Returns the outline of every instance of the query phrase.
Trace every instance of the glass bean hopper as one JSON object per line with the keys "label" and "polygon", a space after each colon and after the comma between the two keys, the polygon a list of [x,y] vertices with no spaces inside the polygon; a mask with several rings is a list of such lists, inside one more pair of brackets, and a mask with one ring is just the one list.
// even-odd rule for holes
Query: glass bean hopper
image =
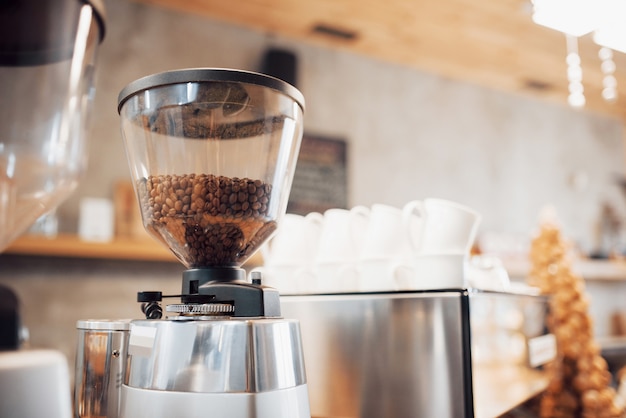
{"label": "glass bean hopper", "polygon": [[[167,310],[184,316],[195,315],[226,314],[236,316],[279,316],[278,292],[262,285],[257,277],[248,282],[242,266],[274,232],[285,212],[303,131],[304,99],[299,91],[281,80],[258,73],[227,69],[199,68],[172,71],[151,75],[132,82],[121,91],[118,102],[124,141],[131,173],[145,229],[156,239],[169,248],[185,267],[181,296],[181,304],[169,305]],[[159,302],[164,296],[159,292],[140,292],[138,297],[148,318],[161,317]]]}

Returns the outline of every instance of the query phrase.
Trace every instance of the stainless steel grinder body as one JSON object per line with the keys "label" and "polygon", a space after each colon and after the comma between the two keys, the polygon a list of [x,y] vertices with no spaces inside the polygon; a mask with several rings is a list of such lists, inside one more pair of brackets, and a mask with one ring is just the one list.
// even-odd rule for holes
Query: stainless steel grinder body
{"label": "stainless steel grinder body", "polygon": [[121,417],[147,417],[200,416],[240,418],[310,418],[308,394],[299,325],[298,321],[279,318],[231,318],[202,319],[132,320],[129,344],[130,363],[127,384],[122,387]]}

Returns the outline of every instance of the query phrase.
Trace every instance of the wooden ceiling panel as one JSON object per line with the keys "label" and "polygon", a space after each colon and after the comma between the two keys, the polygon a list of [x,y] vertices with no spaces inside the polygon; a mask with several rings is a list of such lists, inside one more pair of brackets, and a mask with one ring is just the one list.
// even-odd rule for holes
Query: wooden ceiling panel
{"label": "wooden ceiling panel", "polygon": [[[530,0],[244,0],[234,1],[212,0],[142,0],[143,2],[204,16],[326,47],[341,49],[434,73],[447,77],[509,92],[537,97],[566,105],[568,95],[565,63],[566,43],[564,35],[532,23]],[[626,120],[625,99],[620,97],[616,103],[607,103],[601,97],[603,75],[597,54],[599,47],[587,36],[580,39],[579,46],[583,70],[583,81],[588,109]],[[626,95],[626,54],[616,53],[614,59],[617,65],[615,75],[622,95]],[[314,26],[324,24],[329,28],[356,34],[353,40],[313,31]]]}

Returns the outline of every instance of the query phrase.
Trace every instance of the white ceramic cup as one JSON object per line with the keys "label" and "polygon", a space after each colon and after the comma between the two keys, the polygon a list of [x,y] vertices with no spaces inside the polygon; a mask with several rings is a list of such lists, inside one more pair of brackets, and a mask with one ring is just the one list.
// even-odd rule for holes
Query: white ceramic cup
{"label": "white ceramic cup", "polygon": [[324,263],[318,264],[314,267],[315,275],[315,286],[314,288],[316,293],[347,293],[358,292],[359,288],[357,267],[355,263],[333,262],[331,263]]}
{"label": "white ceramic cup", "polygon": [[494,256],[488,255],[475,256],[470,257],[467,263],[467,281],[469,286],[479,289],[503,291],[510,288],[510,278],[500,259]]}
{"label": "white ceramic cup", "polygon": [[398,285],[399,282],[407,281],[409,277],[412,279],[413,271],[411,267],[399,262],[394,258],[386,258],[388,259],[363,260],[358,263],[358,288],[360,292],[375,292],[394,291],[399,290]]}
{"label": "white ceramic cup", "polygon": [[317,264],[328,264],[353,262],[357,260],[360,253],[367,224],[369,220],[370,210],[364,206],[356,206],[349,210],[336,208],[330,209],[324,212],[324,219],[317,248],[316,261]]}
{"label": "white ceramic cup", "polygon": [[265,266],[309,266],[313,264],[323,220],[322,214],[313,211],[305,216],[294,214],[286,214],[281,221],[275,235],[267,242],[260,249],[264,262]]}
{"label": "white ceramic cup", "polygon": [[428,254],[418,255],[414,257],[402,266],[402,270],[396,269],[395,277],[397,290],[423,290],[464,288],[467,286],[465,278],[465,272],[467,255],[464,253],[441,253],[437,254]]}
{"label": "white ceramic cup", "polygon": [[421,213],[423,217],[423,225],[419,239],[413,241],[413,248],[416,254],[430,254],[461,253],[468,254],[475,239],[481,217],[479,213],[468,207],[452,201],[441,199],[429,198],[422,201],[413,201],[405,206],[416,213]]}
{"label": "white ceramic cup", "polygon": [[411,241],[417,241],[419,238],[419,231],[422,220],[421,213],[416,212],[409,206],[402,209],[383,204],[374,204],[372,206],[363,242],[363,246],[360,255],[360,260],[385,260],[390,258],[405,257],[411,254]]}
{"label": "white ceramic cup", "polygon": [[101,198],[95,198],[85,197],[80,200],[78,234],[81,239],[86,241],[107,242],[113,240],[115,231],[114,206],[112,200]]}

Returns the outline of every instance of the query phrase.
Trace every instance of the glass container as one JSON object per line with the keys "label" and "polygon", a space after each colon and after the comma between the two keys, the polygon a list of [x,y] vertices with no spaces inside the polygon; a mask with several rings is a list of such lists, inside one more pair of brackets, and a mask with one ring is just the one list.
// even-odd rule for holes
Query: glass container
{"label": "glass container", "polygon": [[132,178],[140,206],[144,226],[151,235],[166,245],[187,268],[239,267],[272,235],[285,212],[303,131],[304,98],[297,89],[281,80],[258,73],[226,69],[200,68],[178,70],[151,75],[130,83],[119,95],[119,106],[124,140]]}
{"label": "glass container", "polygon": [[58,0],[21,0],[0,4],[0,128],[0,252],[25,231],[42,215],[53,209],[71,194],[86,166],[88,113],[94,94],[94,78],[96,54],[104,33],[104,10],[100,1]]}

